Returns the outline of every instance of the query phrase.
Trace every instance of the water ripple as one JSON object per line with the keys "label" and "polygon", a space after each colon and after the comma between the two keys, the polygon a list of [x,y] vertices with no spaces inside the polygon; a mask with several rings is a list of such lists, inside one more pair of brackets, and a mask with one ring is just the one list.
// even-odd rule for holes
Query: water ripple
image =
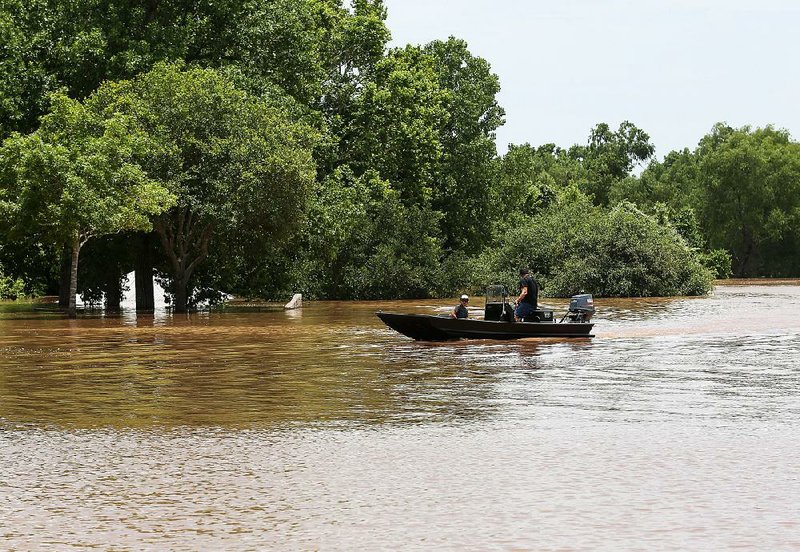
{"label": "water ripple", "polygon": [[0,316],[0,534],[10,549],[118,548],[123,549],[538,549],[800,549],[800,481],[793,461],[800,452],[800,322],[786,306],[800,303],[800,289],[792,286],[729,286],[707,298],[600,300],[594,340],[467,341],[435,344],[415,343],[387,329],[373,314],[378,309],[417,312],[436,311],[450,302],[310,303],[301,311],[206,313],[189,317],[98,317],[72,321],[16,308]]}

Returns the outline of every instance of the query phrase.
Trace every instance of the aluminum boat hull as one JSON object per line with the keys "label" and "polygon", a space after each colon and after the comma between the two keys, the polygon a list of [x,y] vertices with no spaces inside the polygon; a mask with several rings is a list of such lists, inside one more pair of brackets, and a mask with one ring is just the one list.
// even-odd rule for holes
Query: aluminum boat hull
{"label": "aluminum boat hull", "polygon": [[591,338],[592,323],[567,322],[562,323],[550,322],[520,322],[492,321],[473,319],[457,319],[448,317],[429,315],[402,314],[379,312],[375,314],[388,326],[398,332],[415,340],[434,341],[443,341],[459,339],[514,339],[540,337],[545,338]]}

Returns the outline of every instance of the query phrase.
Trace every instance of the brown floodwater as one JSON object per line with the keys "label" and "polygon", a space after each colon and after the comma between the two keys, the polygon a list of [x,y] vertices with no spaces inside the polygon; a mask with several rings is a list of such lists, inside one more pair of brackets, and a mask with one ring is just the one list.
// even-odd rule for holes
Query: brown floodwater
{"label": "brown floodwater", "polygon": [[70,322],[44,305],[0,307],[0,548],[21,550],[86,548],[199,550],[204,549],[477,549],[586,550],[717,549],[774,550],[800,547],[800,285],[717,286],[713,295],[702,298],[598,300],[594,340],[466,341],[436,344],[416,343],[382,326],[373,311],[436,312],[455,301],[309,302],[302,310],[238,309],[181,316],[91,315]]}

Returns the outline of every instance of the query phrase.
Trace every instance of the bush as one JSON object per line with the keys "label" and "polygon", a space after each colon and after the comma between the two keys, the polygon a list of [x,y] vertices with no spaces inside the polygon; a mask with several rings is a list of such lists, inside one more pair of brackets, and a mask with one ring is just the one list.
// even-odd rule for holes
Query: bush
{"label": "bush", "polygon": [[489,281],[496,281],[516,287],[517,269],[528,266],[543,285],[543,293],[550,296],[569,296],[583,291],[606,297],[696,295],[708,293],[714,275],[701,262],[698,256],[670,225],[662,225],[653,217],[643,213],[631,203],[623,202],[610,209],[593,206],[588,198],[573,190],[567,190],[555,204],[504,235],[500,246],[482,256],[483,275]]}
{"label": "bush", "polygon": [[7,300],[18,300],[25,297],[25,285],[22,279],[10,276],[6,276],[3,272],[2,267],[0,267],[0,299]]}
{"label": "bush", "polygon": [[709,251],[704,251],[699,254],[699,259],[702,264],[711,271],[715,278],[720,279],[730,278],[732,274],[732,256],[726,249],[714,249]]}
{"label": "bush", "polygon": [[441,261],[444,256],[438,229],[441,214],[424,205],[406,205],[385,180],[370,172],[357,177],[348,168],[341,168],[319,186],[311,208],[304,242],[300,247],[303,257],[297,264],[293,288],[311,296],[340,299],[414,298],[435,296],[442,293],[454,275],[448,275]]}

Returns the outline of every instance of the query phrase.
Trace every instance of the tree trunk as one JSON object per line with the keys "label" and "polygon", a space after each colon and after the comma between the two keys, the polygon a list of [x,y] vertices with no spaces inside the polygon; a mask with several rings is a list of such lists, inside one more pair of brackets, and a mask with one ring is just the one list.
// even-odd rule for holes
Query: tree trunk
{"label": "tree trunk", "polygon": [[179,313],[183,313],[187,312],[188,294],[187,295],[188,282],[183,280],[175,280],[174,285],[174,297],[173,312]]}
{"label": "tree trunk", "polygon": [[152,265],[147,266],[147,263],[139,263],[137,259],[135,270],[135,286],[136,308],[136,312],[145,312],[154,310],[154,294],[153,271]]}
{"label": "tree trunk", "polygon": [[742,239],[742,246],[743,250],[741,255],[737,256],[738,266],[735,271],[736,277],[741,278],[750,276],[749,270],[755,246],[755,242],[749,227],[743,225],[741,229]]}
{"label": "tree trunk", "polygon": [[70,274],[71,260],[69,247],[64,247],[62,252],[59,279],[59,297],[58,304],[60,308],[68,309],[69,303],[69,296]]}
{"label": "tree trunk", "polygon": [[121,282],[121,276],[112,272],[109,276],[105,288],[105,310],[108,312],[119,312],[121,309],[122,289]]}
{"label": "tree trunk", "polygon": [[80,233],[76,231],[72,246],[70,269],[69,289],[68,308],[68,314],[69,318],[77,318],[76,304],[77,282],[77,278],[79,254],[82,244]]}
{"label": "tree trunk", "polygon": [[213,224],[198,219],[189,208],[180,208],[168,217],[160,217],[154,225],[155,230],[161,240],[162,246],[170,261],[173,293],[173,312],[186,312],[188,300],[188,285],[194,270],[197,265],[207,258],[209,245],[213,230]]}
{"label": "tree trunk", "polygon": [[135,263],[135,286],[136,308],[136,312],[145,312],[154,310],[153,263],[150,244],[150,235],[143,235],[139,243],[139,251]]}

